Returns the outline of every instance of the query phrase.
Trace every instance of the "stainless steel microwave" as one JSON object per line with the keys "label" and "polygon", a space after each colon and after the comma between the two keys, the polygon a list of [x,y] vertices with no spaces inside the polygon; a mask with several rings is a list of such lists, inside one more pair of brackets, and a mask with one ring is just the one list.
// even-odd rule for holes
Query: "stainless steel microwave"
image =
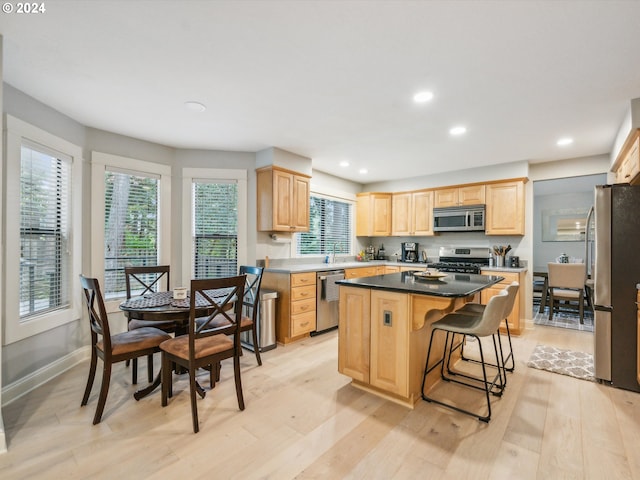
{"label": "stainless steel microwave", "polygon": [[485,231],[485,205],[472,205],[470,206],[438,208],[434,208],[433,212],[434,216],[434,231]]}

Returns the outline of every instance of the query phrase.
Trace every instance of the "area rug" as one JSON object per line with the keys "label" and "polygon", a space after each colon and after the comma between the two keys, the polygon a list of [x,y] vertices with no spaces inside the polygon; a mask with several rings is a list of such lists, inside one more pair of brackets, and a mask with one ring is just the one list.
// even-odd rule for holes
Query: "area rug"
{"label": "area rug", "polygon": [[585,308],[584,313],[583,324],[580,324],[579,315],[576,313],[561,311],[558,313],[554,313],[552,320],[549,320],[549,307],[545,307],[544,312],[539,314],[539,304],[533,304],[533,316],[534,324],[539,325],[550,326],[592,332],[594,323],[593,313],[590,309]]}
{"label": "area rug", "polygon": [[528,367],[534,368],[590,381],[595,381],[594,374],[593,354],[576,351],[567,350],[549,346],[538,344],[535,348],[527,364]]}

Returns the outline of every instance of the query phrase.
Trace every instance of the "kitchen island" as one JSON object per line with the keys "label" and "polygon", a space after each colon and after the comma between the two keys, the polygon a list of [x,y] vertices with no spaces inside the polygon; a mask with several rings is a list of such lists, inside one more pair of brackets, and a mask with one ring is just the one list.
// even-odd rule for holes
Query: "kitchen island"
{"label": "kitchen island", "polygon": [[[412,271],[340,281],[339,347],[338,358],[338,371],[352,378],[352,385],[406,406],[412,407],[421,397],[421,386],[432,323],[471,300],[475,294],[503,280],[502,276],[451,273],[441,279],[427,280],[414,276]],[[439,372],[436,368],[427,378],[427,389],[439,380]],[[434,342],[438,342],[433,351],[442,351],[444,335],[434,337]],[[433,364],[439,360],[432,354]]]}

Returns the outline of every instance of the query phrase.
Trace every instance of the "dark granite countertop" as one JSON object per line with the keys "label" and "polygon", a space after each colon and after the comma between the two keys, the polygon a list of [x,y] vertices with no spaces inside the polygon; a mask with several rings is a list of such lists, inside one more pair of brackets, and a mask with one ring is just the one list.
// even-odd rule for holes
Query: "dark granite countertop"
{"label": "dark granite countertop", "polygon": [[421,294],[445,297],[463,297],[472,295],[492,285],[501,282],[505,277],[494,275],[484,275],[453,273],[449,273],[446,277],[436,280],[428,280],[413,276],[413,272],[402,272],[390,274],[373,276],[339,281],[339,285],[376,289],[406,293]]}

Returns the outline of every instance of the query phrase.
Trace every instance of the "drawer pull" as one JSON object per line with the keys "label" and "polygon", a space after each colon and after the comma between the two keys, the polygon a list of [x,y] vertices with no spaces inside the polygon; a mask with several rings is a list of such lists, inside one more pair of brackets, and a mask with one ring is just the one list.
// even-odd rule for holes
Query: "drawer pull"
{"label": "drawer pull", "polygon": [[301,327],[305,327],[305,326],[309,325],[310,322],[308,321],[300,324]]}
{"label": "drawer pull", "polygon": [[300,309],[302,310],[306,310],[310,307],[307,305],[303,305],[305,306],[301,306]]}
{"label": "drawer pull", "polygon": [[302,292],[301,291],[300,296],[308,296],[308,293],[306,292]]}

